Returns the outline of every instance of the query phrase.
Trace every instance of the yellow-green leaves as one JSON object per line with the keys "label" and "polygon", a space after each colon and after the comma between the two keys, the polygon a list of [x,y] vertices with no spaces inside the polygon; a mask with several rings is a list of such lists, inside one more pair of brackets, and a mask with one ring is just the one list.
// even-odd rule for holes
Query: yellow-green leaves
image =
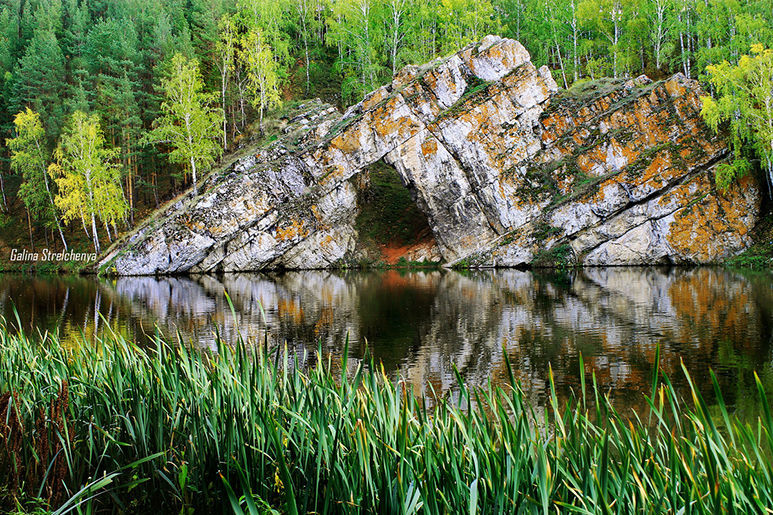
{"label": "yellow-green leaves", "polygon": [[14,127],[15,137],[5,141],[11,151],[11,169],[17,173],[21,174],[24,180],[19,190],[19,195],[34,219],[45,218],[48,203],[43,186],[47,159],[45,148],[45,132],[38,113],[34,112],[29,107],[14,116]]}
{"label": "yellow-green leaves", "polygon": [[748,172],[752,166],[743,152],[748,148],[761,159],[763,167],[767,174],[769,189],[773,183],[773,50],[764,48],[761,44],[753,44],[751,48],[751,55],[743,55],[736,66],[724,60],[721,64],[707,66],[706,71],[710,82],[716,91],[715,98],[707,97],[703,99],[702,115],[707,124],[716,132],[725,121],[729,124],[732,145],[736,158],[735,163],[718,167],[717,184],[722,188],[727,188],[732,181]]}
{"label": "yellow-green leaves", "polygon": [[50,154],[46,148],[45,133],[39,114],[28,107],[23,111],[19,112],[14,118],[15,137],[6,141],[11,153],[11,168],[18,173],[22,174],[24,180],[19,189],[18,193],[32,218],[41,221],[45,226],[57,228],[65,250],[69,249],[62,230],[53,196],[52,188],[49,184],[46,168]]}
{"label": "yellow-green leaves", "polygon": [[49,166],[49,172],[59,186],[59,193],[55,199],[56,206],[62,211],[65,222],[77,219],[90,220],[92,231],[91,235],[96,252],[100,251],[96,220],[101,220],[109,234],[108,225],[114,225],[125,216],[127,205],[120,183],[121,173],[117,161],[119,149],[107,147],[98,115],[89,115],[81,111],[76,111],[71,117],[69,125],[65,129],[54,154],[55,162]]}
{"label": "yellow-green leaves", "polygon": [[213,107],[214,95],[204,92],[198,60],[186,58],[183,54],[178,53],[172,58],[168,77],[161,81],[161,86],[165,99],[161,106],[162,116],[154,121],[155,128],[145,137],[147,142],[168,144],[171,148],[168,156],[171,162],[187,164],[192,175],[194,192],[197,193],[197,179],[199,170],[206,171],[222,153],[222,147],[217,143],[222,137],[222,127],[223,113],[221,108]]}
{"label": "yellow-green leaves", "polygon": [[261,129],[265,110],[280,103],[279,88],[279,78],[277,72],[277,67],[271,50],[264,40],[262,32],[258,29],[252,29],[242,38],[240,58],[247,74],[247,89],[250,95],[252,106],[259,108]]}

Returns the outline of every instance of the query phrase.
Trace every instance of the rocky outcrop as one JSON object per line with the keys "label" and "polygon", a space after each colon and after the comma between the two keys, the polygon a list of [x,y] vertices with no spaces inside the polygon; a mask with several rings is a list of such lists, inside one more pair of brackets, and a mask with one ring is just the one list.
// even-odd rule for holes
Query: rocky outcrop
{"label": "rocky outcrop", "polygon": [[551,265],[569,263],[592,265],[624,265],[664,263],[706,263],[721,260],[746,247],[759,211],[759,191],[751,179],[720,193],[713,184],[713,168],[725,158],[728,150],[722,138],[712,135],[700,120],[700,90],[696,82],[679,75],[655,84],[647,79],[597,81],[559,92],[547,68],[536,69],[520,42],[491,36],[455,55],[421,67],[407,66],[394,79],[342,114],[317,100],[300,105],[286,118],[283,136],[209,177],[197,197],[190,194],[169,205],[109,250],[98,266],[105,272],[128,275],[291,268],[326,268],[358,263],[362,256],[357,225],[358,185],[367,167],[381,159],[395,168],[428,220],[437,246],[426,253],[441,255],[445,263],[484,266]]}

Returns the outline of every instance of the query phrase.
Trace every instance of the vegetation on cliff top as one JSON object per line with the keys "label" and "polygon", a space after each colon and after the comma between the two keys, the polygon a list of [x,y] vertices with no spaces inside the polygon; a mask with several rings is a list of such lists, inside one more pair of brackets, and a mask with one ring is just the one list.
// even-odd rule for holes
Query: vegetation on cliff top
{"label": "vegetation on cliff top", "polygon": [[[523,41],[537,66],[548,64],[561,86],[609,75],[618,78],[648,73],[656,79],[679,70],[689,77],[704,77],[704,71],[727,60],[733,66],[756,44],[770,47],[773,42],[771,11],[765,2],[642,0],[627,2],[599,0],[559,0],[546,7],[537,0],[392,0],[383,3],[370,0],[194,0],[187,2],[136,1],[12,0],[0,6],[0,70],[3,79],[0,100],[0,131],[5,140],[15,138],[14,117],[28,108],[38,116],[43,130],[40,152],[47,168],[62,131],[76,111],[97,115],[108,149],[116,153],[114,161],[128,211],[113,228],[109,220],[87,239],[103,241],[134,224],[135,219],[188,187],[197,159],[175,159],[173,147],[144,145],[165,101],[164,81],[169,79],[175,55],[199,64],[203,89],[223,116],[221,126],[210,134],[227,151],[237,149],[247,135],[249,117],[262,118],[265,110],[283,100],[321,95],[342,107],[356,102],[406,64],[428,62],[492,33]],[[47,177],[27,166],[0,169],[0,221],[5,245],[53,246],[65,238],[80,246],[82,225],[76,220],[58,236],[58,218],[43,194]],[[10,160],[12,145],[6,146],[3,159]],[[58,186],[50,183],[52,198]]]}
{"label": "vegetation on cliff top", "polygon": [[752,45],[751,55],[743,55],[735,66],[727,61],[717,64],[708,66],[706,72],[718,98],[704,97],[702,113],[708,124],[716,131],[721,123],[725,122],[729,125],[731,137],[730,142],[735,154],[733,162],[719,165],[717,171],[717,185],[724,189],[737,178],[748,174],[754,167],[753,160],[758,161],[768,188],[769,197],[773,199],[773,50],[764,48],[761,44]]}

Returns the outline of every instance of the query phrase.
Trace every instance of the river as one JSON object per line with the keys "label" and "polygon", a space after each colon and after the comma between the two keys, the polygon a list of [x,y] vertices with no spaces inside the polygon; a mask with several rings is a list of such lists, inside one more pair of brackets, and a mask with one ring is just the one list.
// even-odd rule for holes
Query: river
{"label": "river", "polygon": [[563,399],[580,388],[579,355],[583,356],[588,380],[593,372],[601,389],[620,407],[645,408],[644,395],[649,392],[656,351],[660,346],[661,368],[683,392],[686,383],[679,364],[682,360],[706,398],[714,398],[708,369],[716,372],[727,403],[741,411],[755,403],[753,370],[773,388],[773,273],[738,273],[721,268],[593,268],[574,271],[358,271],[336,272],[315,271],[211,276],[98,279],[94,277],[0,275],[0,313],[14,326],[20,323],[26,330],[57,331],[67,343],[82,344],[81,333],[92,342],[108,329],[147,344],[156,331],[196,346],[215,350],[216,334],[231,342],[239,335],[253,343],[267,343],[272,348],[285,345],[304,363],[321,344],[324,353],[339,359],[348,337],[348,359],[355,364],[369,351],[393,379],[404,379],[420,392],[442,394],[456,391],[455,367],[469,385],[507,382],[506,354],[528,398],[541,405],[549,394],[549,375],[552,368],[558,393]]}

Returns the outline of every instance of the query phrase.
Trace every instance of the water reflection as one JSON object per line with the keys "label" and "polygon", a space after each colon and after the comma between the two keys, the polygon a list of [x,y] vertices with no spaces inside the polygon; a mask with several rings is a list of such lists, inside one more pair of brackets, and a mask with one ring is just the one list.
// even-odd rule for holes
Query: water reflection
{"label": "water reflection", "polygon": [[[661,367],[683,387],[679,360],[683,360],[706,395],[712,397],[708,368],[714,368],[731,404],[743,401],[753,385],[752,370],[758,370],[773,385],[771,369],[773,342],[773,278],[770,274],[744,275],[720,269],[637,269],[610,268],[564,273],[536,273],[512,270],[463,273],[441,271],[421,272],[297,272],[274,275],[241,274],[184,278],[122,278],[106,281],[84,278],[3,277],[0,289],[0,310],[9,319],[14,303],[24,326],[59,331],[68,338],[83,333],[92,338],[108,324],[115,330],[142,340],[157,327],[166,334],[179,333],[186,340],[212,349],[216,333],[229,340],[239,334],[275,346],[285,343],[300,355],[321,343],[325,352],[339,357],[348,336],[350,360],[362,359],[367,347],[394,377],[403,377],[421,391],[451,392],[455,386],[454,365],[469,384],[507,381],[504,352],[514,366],[516,375],[532,399],[543,403],[548,391],[549,366],[553,369],[560,395],[580,385],[579,352],[585,357],[586,373],[592,372],[619,406],[641,406],[650,381],[657,346],[661,348]],[[232,314],[225,292],[233,302]]]}

